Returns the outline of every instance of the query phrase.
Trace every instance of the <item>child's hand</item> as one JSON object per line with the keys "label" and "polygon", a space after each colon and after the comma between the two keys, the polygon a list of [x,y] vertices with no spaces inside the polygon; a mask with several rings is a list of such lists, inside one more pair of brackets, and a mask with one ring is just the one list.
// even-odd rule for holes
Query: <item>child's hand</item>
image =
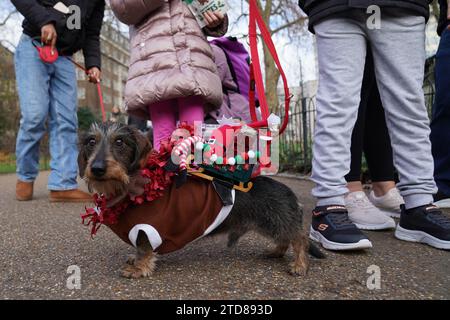
{"label": "child's hand", "polygon": [[221,12],[217,11],[206,11],[203,15],[206,21],[207,25],[208,28],[213,29],[219,26],[223,23],[225,17],[224,16]]}

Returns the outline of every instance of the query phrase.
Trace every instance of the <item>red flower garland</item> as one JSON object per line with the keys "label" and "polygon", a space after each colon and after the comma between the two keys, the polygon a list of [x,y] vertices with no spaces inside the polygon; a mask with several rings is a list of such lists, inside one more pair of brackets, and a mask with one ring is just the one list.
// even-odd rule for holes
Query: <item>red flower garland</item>
{"label": "red flower garland", "polygon": [[104,195],[94,194],[95,208],[85,208],[86,212],[81,215],[83,225],[87,226],[91,226],[91,236],[95,235],[102,224],[109,225],[117,224],[119,215],[123,213],[131,204],[141,204],[146,201],[150,202],[162,196],[164,192],[172,183],[172,177],[176,174],[163,169],[171,155],[173,145],[170,141],[161,142],[161,147],[159,152],[153,151],[150,153],[145,166],[141,171],[141,175],[151,181],[145,185],[143,194],[132,198],[128,195],[119,203],[110,207],[107,206],[108,200]]}

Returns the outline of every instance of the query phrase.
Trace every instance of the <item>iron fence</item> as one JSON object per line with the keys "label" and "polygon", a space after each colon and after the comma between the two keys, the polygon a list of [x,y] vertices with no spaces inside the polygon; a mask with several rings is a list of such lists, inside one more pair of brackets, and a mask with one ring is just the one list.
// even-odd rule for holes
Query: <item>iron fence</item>
{"label": "iron fence", "polygon": [[285,171],[305,173],[309,172],[311,168],[312,152],[312,144],[315,121],[315,97],[311,97],[309,98],[304,98],[291,102],[291,105],[289,115],[289,123],[284,133],[280,137],[280,170]]}

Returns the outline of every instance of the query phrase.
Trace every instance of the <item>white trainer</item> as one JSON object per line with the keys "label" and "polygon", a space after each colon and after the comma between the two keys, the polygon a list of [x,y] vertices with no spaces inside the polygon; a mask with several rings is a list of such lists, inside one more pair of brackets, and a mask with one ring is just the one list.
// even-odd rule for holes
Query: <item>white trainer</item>
{"label": "white trainer", "polygon": [[367,230],[375,230],[392,229],[396,227],[396,224],[394,220],[388,216],[387,212],[384,212],[378,208],[373,205],[364,192],[360,191],[354,192],[348,194],[345,199],[346,205],[349,215],[350,220],[360,229]]}
{"label": "white trainer", "polygon": [[442,209],[446,209],[450,208],[450,198],[445,198],[447,199],[443,199],[436,202],[434,202],[434,206],[435,205],[440,208]]}
{"label": "white trainer", "polygon": [[396,218],[400,218],[401,209],[400,208],[401,205],[405,203],[397,188],[393,188],[387,192],[384,196],[377,197],[372,190],[369,195],[369,199],[372,203],[374,205],[384,212],[385,212],[391,217]]}

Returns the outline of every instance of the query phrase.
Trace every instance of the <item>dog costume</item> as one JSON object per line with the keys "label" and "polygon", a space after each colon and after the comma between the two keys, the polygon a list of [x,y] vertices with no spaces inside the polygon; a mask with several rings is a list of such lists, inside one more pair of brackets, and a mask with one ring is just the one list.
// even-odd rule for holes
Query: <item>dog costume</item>
{"label": "dog costume", "polygon": [[[189,178],[184,185],[178,188],[173,183],[163,196],[153,201],[131,206],[122,214],[118,218],[117,223],[108,226],[124,241],[135,246],[139,231],[143,231],[147,236],[154,251],[160,254],[164,254],[178,250],[195,240],[209,234],[221,224],[228,216],[233,206],[232,204],[224,206],[213,184],[199,179]],[[234,201],[234,190],[232,190],[233,199]]]}
{"label": "dog costume", "polygon": [[[128,194],[118,203],[99,195],[94,196],[96,206],[92,208],[86,208],[86,213],[82,215],[83,223],[91,226],[91,234],[95,235],[101,225],[106,225],[126,243],[136,246],[137,238],[140,230],[146,234],[154,251],[161,254],[172,252],[180,249],[191,242],[212,232],[227,218],[233,207],[236,192],[216,182],[211,182],[193,177],[189,177],[181,187],[172,182],[175,175],[164,168],[172,147],[163,147],[159,153],[153,152],[147,160],[147,164],[133,180],[141,180],[142,189],[137,196]],[[131,180],[131,184],[136,182]]]}

